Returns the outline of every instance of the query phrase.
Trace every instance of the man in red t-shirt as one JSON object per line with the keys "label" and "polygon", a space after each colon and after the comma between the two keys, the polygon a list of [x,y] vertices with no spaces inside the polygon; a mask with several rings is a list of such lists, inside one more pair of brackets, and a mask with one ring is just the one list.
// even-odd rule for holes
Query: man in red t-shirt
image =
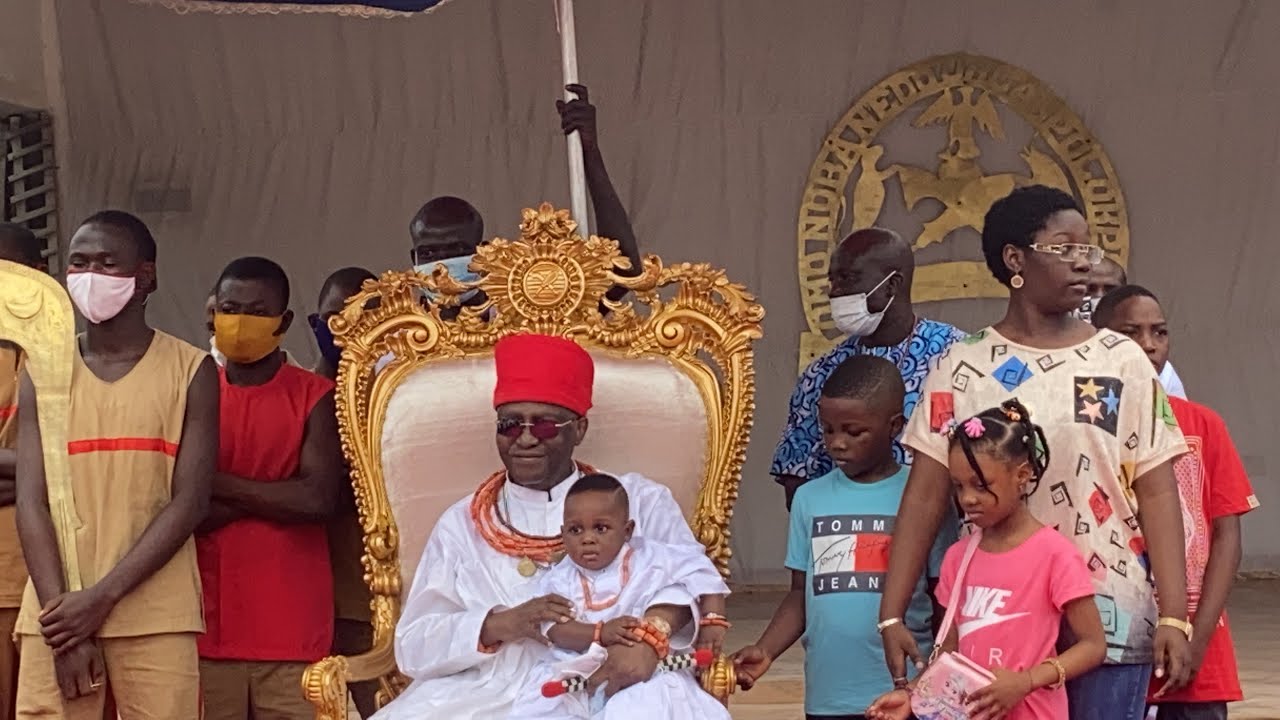
{"label": "man in red t-shirt", "polygon": [[[1180,691],[1161,695],[1161,679],[1153,679],[1149,701],[1159,706],[1159,720],[1227,720],[1227,703],[1243,699],[1232,642],[1224,609],[1241,557],[1240,516],[1259,506],[1249,480],[1223,420],[1209,408],[1171,396],[1170,404],[1191,451],[1174,462],[1181,498],[1186,543],[1188,607],[1193,623],[1192,642],[1194,681]],[[1125,334],[1144,348],[1159,373],[1167,361],[1169,346],[1167,323],[1156,296],[1140,286],[1127,285],[1102,298],[1093,315],[1094,324]]]}
{"label": "man in red t-shirt", "polygon": [[217,347],[227,356],[226,366],[220,370],[222,407],[219,460],[208,521],[201,526],[197,547],[203,589],[206,632],[198,641],[206,720],[247,720],[251,717],[310,720],[315,713],[302,694],[301,676],[307,665],[329,654],[333,637],[333,581],[324,521],[334,512],[343,477],[331,381],[286,363],[278,347],[294,316],[288,309],[289,283],[281,267],[268,259],[248,257],[229,263],[218,281],[214,320]]}

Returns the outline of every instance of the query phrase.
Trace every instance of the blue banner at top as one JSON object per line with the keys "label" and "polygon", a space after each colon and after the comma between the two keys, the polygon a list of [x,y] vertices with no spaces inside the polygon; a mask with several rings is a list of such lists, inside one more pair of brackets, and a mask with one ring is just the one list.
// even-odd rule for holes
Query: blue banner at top
{"label": "blue banner at top", "polygon": [[138,4],[160,5],[181,13],[192,12],[210,12],[218,14],[271,14],[326,13],[350,16],[373,17],[404,16],[431,11],[451,0],[132,0]]}

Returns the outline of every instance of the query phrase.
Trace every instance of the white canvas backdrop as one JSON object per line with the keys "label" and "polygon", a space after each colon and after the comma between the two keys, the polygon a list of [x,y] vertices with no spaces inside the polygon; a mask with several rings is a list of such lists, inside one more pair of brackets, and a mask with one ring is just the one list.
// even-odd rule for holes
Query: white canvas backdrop
{"label": "white canvas backdrop", "polygon": [[[1234,0],[1043,3],[815,0],[600,0],[577,3],[581,76],[599,107],[602,146],[645,250],[672,260],[709,261],[756,290],[769,313],[759,351],[757,420],[735,524],[737,580],[781,581],[787,517],[767,470],[796,374],[797,336],[804,326],[796,280],[795,222],[808,169],[829,126],[873,83],[899,67],[934,54],[963,51],[989,55],[1027,69],[1055,89],[1107,146],[1127,195],[1133,236],[1132,277],[1162,293],[1173,319],[1174,356],[1192,394],[1226,416],[1265,506],[1245,526],[1246,564],[1280,568],[1280,495],[1270,466],[1280,467],[1274,428],[1280,292],[1272,282],[1280,233],[1280,94],[1274,78],[1280,63],[1280,4]],[[59,0],[58,17],[71,143],[63,148],[64,200],[71,220],[107,205],[136,209],[142,197],[159,198],[177,209],[144,214],[161,242],[161,288],[151,312],[159,326],[201,343],[205,294],[223,263],[243,254],[266,254],[285,264],[295,283],[294,309],[310,312],[322,277],[339,266],[358,263],[377,271],[408,264],[407,220],[426,198],[445,193],[467,196],[485,215],[488,235],[513,236],[520,209],[544,200],[568,207],[564,146],[553,104],[559,92],[558,48],[550,0],[459,0],[426,17],[371,21],[322,16],[188,16],[116,0]],[[994,319],[999,302],[953,302],[920,310],[972,330]],[[288,347],[302,357],[314,357],[304,323],[297,323]]]}

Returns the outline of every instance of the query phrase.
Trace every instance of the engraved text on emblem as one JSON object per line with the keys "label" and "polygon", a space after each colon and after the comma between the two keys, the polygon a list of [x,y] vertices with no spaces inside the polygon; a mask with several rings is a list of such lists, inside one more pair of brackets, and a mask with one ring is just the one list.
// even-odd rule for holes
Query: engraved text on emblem
{"label": "engraved text on emblem", "polygon": [[570,280],[568,275],[564,269],[554,262],[544,260],[535,263],[527,270],[523,279],[523,290],[527,298],[532,302],[541,306],[548,306],[558,304],[568,293]]}

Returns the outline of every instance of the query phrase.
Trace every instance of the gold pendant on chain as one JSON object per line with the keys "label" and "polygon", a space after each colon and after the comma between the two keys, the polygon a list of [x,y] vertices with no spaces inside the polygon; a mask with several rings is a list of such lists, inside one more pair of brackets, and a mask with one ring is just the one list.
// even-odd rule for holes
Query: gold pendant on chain
{"label": "gold pendant on chain", "polygon": [[528,578],[533,576],[537,572],[537,567],[533,560],[528,557],[522,557],[517,566],[517,570],[522,577]]}

